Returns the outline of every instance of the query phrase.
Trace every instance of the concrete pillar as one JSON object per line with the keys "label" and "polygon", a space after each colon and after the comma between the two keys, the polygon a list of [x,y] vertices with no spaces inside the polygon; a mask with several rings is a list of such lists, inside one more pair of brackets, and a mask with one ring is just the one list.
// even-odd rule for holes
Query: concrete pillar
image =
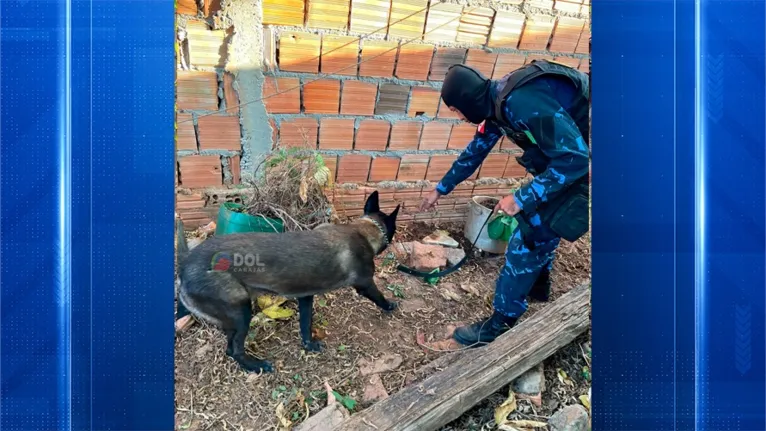
{"label": "concrete pillar", "polygon": [[[228,50],[228,62],[225,68],[235,76],[235,87],[238,92],[240,101],[240,121],[242,129],[242,140],[243,152],[241,160],[241,173],[243,181],[252,180],[255,169],[272,148],[272,133],[264,102],[259,100],[262,96],[263,72],[263,17],[261,0],[229,0],[225,2],[223,12],[235,29]],[[257,174],[264,174],[262,168]]]}

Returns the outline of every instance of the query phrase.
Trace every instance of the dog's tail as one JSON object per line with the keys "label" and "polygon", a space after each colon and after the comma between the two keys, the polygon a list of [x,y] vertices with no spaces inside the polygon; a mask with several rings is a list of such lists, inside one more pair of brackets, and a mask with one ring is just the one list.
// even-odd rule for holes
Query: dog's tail
{"label": "dog's tail", "polygon": [[[180,272],[181,263],[189,253],[188,245],[186,240],[182,220],[178,217],[176,217],[176,227],[175,231],[176,239],[176,265],[179,270],[177,279],[176,280],[176,295],[178,296],[178,291],[180,289],[181,281],[180,277],[181,271]],[[179,297],[178,298],[176,316],[176,320],[191,314]]]}
{"label": "dog's tail", "polygon": [[175,231],[176,239],[176,262],[180,267],[180,262],[188,255],[189,251],[188,245],[185,236],[184,230],[183,223],[179,217],[176,217],[176,227]]}

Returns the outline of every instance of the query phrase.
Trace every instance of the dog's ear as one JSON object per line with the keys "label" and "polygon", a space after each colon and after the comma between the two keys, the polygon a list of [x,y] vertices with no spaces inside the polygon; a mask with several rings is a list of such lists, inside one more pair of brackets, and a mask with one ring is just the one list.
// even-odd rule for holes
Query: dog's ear
{"label": "dog's ear", "polygon": [[364,214],[367,215],[380,212],[379,203],[379,197],[377,189],[368,197],[364,207]]}
{"label": "dog's ear", "polygon": [[395,221],[400,208],[400,203],[394,210],[394,211],[386,217],[389,219]]}

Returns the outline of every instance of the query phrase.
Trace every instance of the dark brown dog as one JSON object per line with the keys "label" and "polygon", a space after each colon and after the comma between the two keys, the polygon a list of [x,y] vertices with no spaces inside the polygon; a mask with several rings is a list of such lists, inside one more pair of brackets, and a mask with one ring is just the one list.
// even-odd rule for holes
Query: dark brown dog
{"label": "dark brown dog", "polygon": [[192,314],[222,328],[228,337],[227,353],[246,370],[256,372],[273,370],[270,363],[247,354],[244,348],[252,313],[252,300],[260,294],[270,294],[297,299],[302,345],[308,351],[321,351],[321,343],[312,339],[311,332],[314,295],[350,286],[388,313],[393,311],[398,304],[386,300],[373,281],[375,271],[374,257],[384,251],[392,241],[396,228],[395,222],[399,206],[388,216],[380,211],[377,190],[370,195],[365,204],[363,216],[347,225],[322,225],[311,231],[276,233],[247,233],[216,236],[207,240],[192,250],[182,263],[179,272],[180,276],[179,299],[177,318]]}

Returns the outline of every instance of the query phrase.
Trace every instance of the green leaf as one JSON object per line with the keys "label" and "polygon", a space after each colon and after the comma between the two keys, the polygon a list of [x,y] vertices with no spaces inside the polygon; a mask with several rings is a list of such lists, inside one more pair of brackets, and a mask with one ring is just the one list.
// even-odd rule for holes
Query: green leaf
{"label": "green leaf", "polygon": [[320,307],[324,307],[327,306],[327,303],[325,299],[320,299],[319,301],[318,299],[318,304]]}
{"label": "green leaf", "polygon": [[357,403],[354,399],[349,397],[340,395],[337,391],[332,392],[335,397],[344,407],[350,411],[352,411],[355,407]]}
{"label": "green leaf", "polygon": [[347,348],[348,347],[344,345],[340,345],[339,347],[338,345],[338,351],[342,352],[346,350]]}
{"label": "green leaf", "polygon": [[278,389],[283,392],[287,390],[286,386],[282,385],[281,385],[277,387],[279,388]]}

